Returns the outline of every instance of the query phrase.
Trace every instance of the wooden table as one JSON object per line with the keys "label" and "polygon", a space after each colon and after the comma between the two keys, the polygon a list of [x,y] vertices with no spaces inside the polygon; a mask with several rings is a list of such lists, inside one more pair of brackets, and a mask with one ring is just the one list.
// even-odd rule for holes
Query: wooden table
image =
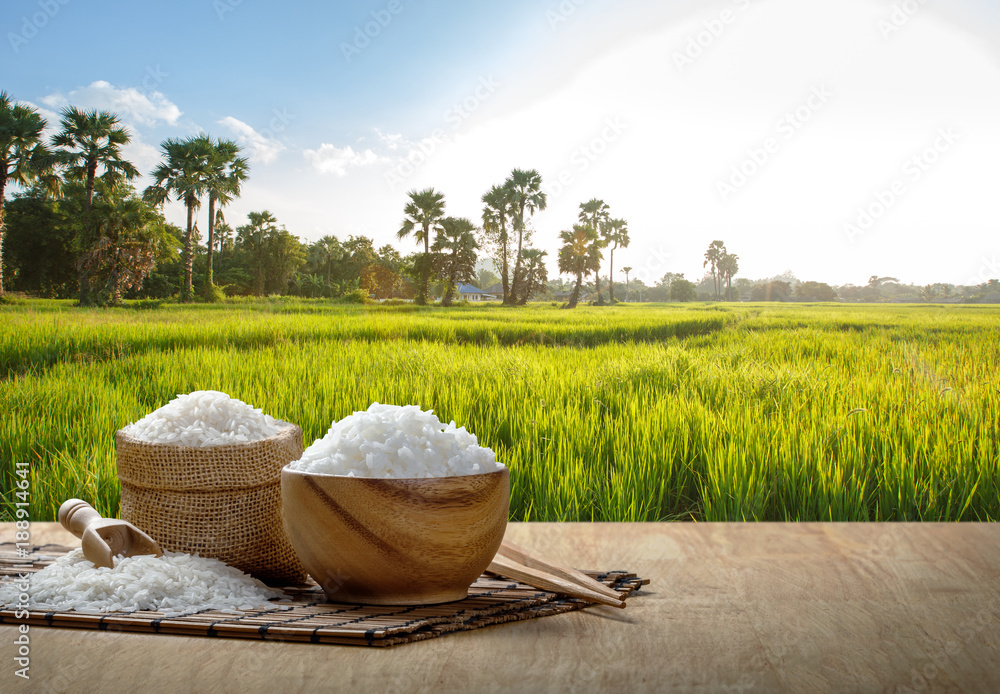
{"label": "wooden table", "polygon": [[[316,691],[401,692],[665,691],[710,692],[1000,692],[1000,526],[973,524],[511,524],[510,539],[582,568],[629,569],[653,581],[624,611],[604,607],[448,636],[389,649],[379,649],[41,628],[31,628],[31,679],[28,684],[13,675],[14,628],[0,628],[0,692],[311,692]],[[75,540],[54,524],[32,524],[32,542],[70,544]],[[12,524],[0,524],[0,539],[12,539]]]}

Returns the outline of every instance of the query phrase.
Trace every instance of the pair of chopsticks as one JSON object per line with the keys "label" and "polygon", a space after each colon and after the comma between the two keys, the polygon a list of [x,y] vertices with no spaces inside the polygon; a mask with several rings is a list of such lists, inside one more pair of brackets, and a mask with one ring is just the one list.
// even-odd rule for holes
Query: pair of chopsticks
{"label": "pair of chopsticks", "polygon": [[507,577],[543,590],[564,594],[589,601],[624,608],[625,602],[617,592],[583,573],[574,569],[551,562],[511,542],[504,540],[488,569],[492,573]]}

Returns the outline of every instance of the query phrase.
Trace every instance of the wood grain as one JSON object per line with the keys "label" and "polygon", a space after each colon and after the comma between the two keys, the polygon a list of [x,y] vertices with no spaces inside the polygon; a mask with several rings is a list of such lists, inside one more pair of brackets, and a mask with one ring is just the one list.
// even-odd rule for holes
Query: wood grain
{"label": "wood grain", "polygon": [[[31,682],[26,688],[9,667],[0,671],[0,692],[104,692],[310,692],[314,691],[389,692],[720,692],[998,692],[1000,682],[1000,526],[985,524],[508,524],[508,538],[542,555],[576,568],[628,567],[652,579],[651,586],[624,611],[601,606],[570,614],[495,627],[387,650],[323,647],[307,644],[230,641],[109,632],[39,629],[31,630]],[[56,524],[32,524],[32,542],[78,543]],[[12,664],[14,632],[0,627],[0,659]],[[13,540],[13,523],[0,526],[3,539]]]}
{"label": "wood grain", "polygon": [[302,564],[332,600],[387,605],[416,605],[449,602],[465,598],[469,587],[486,569],[503,539],[509,505],[510,483],[507,469],[487,474],[427,479],[372,479],[309,474],[287,469],[281,471],[282,508],[289,538]]}

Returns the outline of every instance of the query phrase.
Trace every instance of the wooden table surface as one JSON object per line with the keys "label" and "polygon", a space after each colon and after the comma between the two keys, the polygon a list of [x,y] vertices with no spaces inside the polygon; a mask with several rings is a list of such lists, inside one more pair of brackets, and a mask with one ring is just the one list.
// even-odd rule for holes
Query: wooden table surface
{"label": "wooden table surface", "polygon": [[[0,627],[0,692],[307,692],[587,692],[591,691],[774,692],[1000,692],[1000,526],[981,524],[511,524],[508,538],[580,568],[633,570],[653,582],[623,610],[601,607],[383,649],[42,628],[30,628],[30,681],[13,675],[14,628]],[[54,524],[32,524],[32,544],[78,542]],[[12,540],[13,524],[0,524],[0,540]]]}

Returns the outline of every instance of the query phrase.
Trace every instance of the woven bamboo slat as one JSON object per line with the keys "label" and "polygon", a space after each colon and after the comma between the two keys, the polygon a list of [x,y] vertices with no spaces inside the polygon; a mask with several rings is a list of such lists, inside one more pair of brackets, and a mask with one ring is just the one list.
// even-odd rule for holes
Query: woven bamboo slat
{"label": "woven bamboo slat", "polygon": [[[167,618],[157,612],[92,614],[30,611],[26,618],[16,619],[14,609],[0,609],[0,624],[28,624],[33,626],[118,631],[193,636],[387,647],[503,623],[543,617],[593,607],[592,603],[547,592],[516,582],[484,574],[471,586],[468,597],[462,600],[436,605],[409,606],[363,605],[328,602],[322,590],[314,583],[285,588],[288,599],[272,601],[270,608],[236,614],[208,611]],[[0,582],[13,580],[15,575],[40,570],[73,548],[60,545],[35,546],[26,556],[18,556],[10,542],[0,545]],[[586,573],[626,598],[649,581],[625,570]],[[16,568],[30,563],[31,569]]]}

